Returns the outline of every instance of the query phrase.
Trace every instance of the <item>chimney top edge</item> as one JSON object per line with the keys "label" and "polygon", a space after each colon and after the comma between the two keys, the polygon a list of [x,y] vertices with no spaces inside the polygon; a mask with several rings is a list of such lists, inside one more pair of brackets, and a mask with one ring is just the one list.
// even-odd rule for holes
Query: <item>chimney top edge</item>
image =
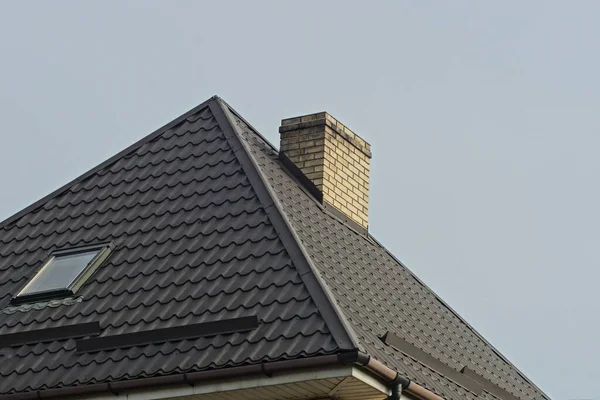
{"label": "chimney top edge", "polygon": [[319,126],[327,126],[335,133],[340,135],[370,158],[372,157],[371,149],[371,145],[348,127],[326,112],[320,112],[292,118],[282,119],[279,131],[282,134]]}

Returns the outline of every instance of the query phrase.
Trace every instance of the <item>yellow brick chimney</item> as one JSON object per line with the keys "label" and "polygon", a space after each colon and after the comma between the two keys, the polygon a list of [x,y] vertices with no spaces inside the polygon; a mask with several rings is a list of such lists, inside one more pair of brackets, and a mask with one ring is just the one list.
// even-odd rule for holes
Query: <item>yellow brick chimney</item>
{"label": "yellow brick chimney", "polygon": [[347,127],[326,112],[322,112],[293,118],[283,119],[279,130],[281,139],[280,148],[280,153],[292,163],[311,181],[321,194],[320,199],[324,204],[332,207],[363,228],[368,229],[369,177],[371,152],[370,145]]}

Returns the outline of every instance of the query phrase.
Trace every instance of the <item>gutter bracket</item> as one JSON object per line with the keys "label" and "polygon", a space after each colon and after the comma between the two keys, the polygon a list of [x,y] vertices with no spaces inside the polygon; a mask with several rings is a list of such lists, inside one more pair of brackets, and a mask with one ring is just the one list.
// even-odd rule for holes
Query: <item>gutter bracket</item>
{"label": "gutter bracket", "polygon": [[272,378],[273,374],[273,373],[267,371],[267,369],[265,364],[264,362],[260,364],[261,366],[261,370],[267,377]]}
{"label": "gutter bracket", "polygon": [[117,396],[119,395],[118,391],[117,391],[112,387],[110,382],[108,383],[107,384],[108,391],[110,391],[113,395]]}
{"label": "gutter bracket", "polygon": [[194,385],[192,381],[190,381],[187,373],[184,373],[183,375],[183,379],[185,383],[189,385],[190,387],[194,387]]}

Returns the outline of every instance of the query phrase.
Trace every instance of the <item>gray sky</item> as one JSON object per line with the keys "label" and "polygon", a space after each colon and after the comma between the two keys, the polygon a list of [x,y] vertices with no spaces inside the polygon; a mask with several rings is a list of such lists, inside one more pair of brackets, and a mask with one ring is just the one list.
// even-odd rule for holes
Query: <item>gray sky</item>
{"label": "gray sky", "polygon": [[403,1],[387,2],[190,2],[29,2],[0,0],[0,149],[0,219],[4,219],[216,93],[222,97],[277,145],[279,119],[326,109],[372,144],[374,156],[372,169],[370,231],[535,382],[556,400],[580,398],[597,399],[600,318],[598,286],[600,275],[599,149],[600,59],[598,49],[600,3],[544,1],[460,2]]}

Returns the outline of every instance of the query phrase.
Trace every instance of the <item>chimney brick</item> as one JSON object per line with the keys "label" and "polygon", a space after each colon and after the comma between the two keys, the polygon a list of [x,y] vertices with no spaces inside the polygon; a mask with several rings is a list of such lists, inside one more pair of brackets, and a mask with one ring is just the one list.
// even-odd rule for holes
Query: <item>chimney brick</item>
{"label": "chimney brick", "polygon": [[280,128],[281,143],[280,151],[288,157],[313,183],[322,194],[323,202],[333,207],[364,228],[368,228],[369,177],[371,152],[370,145],[348,128],[326,112],[321,112],[282,120]]}

